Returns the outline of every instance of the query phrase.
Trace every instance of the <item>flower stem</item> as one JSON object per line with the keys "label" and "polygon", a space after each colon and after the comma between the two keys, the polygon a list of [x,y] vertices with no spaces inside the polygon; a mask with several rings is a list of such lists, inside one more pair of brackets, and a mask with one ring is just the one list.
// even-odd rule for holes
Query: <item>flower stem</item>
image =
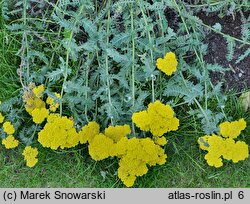
{"label": "flower stem", "polygon": [[[106,54],[105,60],[106,68],[106,72],[107,80],[106,78],[107,88],[107,92],[109,105],[110,111],[111,113],[112,107],[111,92],[110,88],[109,73],[109,66],[108,55]],[[110,15],[111,17],[110,4],[111,4],[110,0],[108,0],[108,13],[107,28],[106,27],[107,31],[107,36],[106,41],[107,47],[109,42],[109,38],[110,22]],[[110,118],[112,126],[114,123],[113,118],[112,116]]]}

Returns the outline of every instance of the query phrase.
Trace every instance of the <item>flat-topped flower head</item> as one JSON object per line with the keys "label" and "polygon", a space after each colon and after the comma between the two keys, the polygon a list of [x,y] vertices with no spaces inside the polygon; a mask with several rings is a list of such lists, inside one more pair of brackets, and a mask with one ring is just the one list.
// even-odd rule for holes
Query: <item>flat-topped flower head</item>
{"label": "flat-topped flower head", "polygon": [[156,64],[157,68],[163,72],[167,75],[169,76],[173,74],[176,71],[178,62],[176,58],[176,57],[175,53],[171,52],[170,52],[166,53],[166,54],[164,58],[158,58]]}
{"label": "flat-topped flower head", "polygon": [[244,119],[241,119],[237,121],[229,122],[227,121],[222,123],[219,125],[220,129],[220,135],[216,135],[214,134],[210,136],[208,135],[199,138],[198,141],[199,144],[201,149],[208,151],[208,152],[205,156],[206,162],[207,160],[208,165],[213,166],[217,168],[223,166],[223,159],[230,160],[235,163],[245,160],[249,155],[248,145],[244,142],[242,141],[238,141],[236,142],[235,140],[246,127],[246,123]]}
{"label": "flat-topped flower head", "polygon": [[121,147],[124,148],[122,154],[120,151],[120,158],[118,172],[118,176],[128,188],[132,186],[138,176],[142,176],[148,172],[148,167],[157,165],[157,164],[161,165],[165,163],[167,156],[164,151],[159,145],[155,144],[153,140],[149,138],[133,138],[129,139],[122,139],[116,144]]}
{"label": "flat-topped flower head", "polygon": [[131,130],[129,125],[125,124],[125,125],[109,126],[109,127],[105,129],[105,133],[104,133],[106,136],[110,138],[116,143],[122,138],[127,136],[127,135],[131,133]]}
{"label": "flat-topped flower head", "polygon": [[3,125],[4,132],[9,135],[10,135],[14,134],[15,130],[14,126],[11,124],[11,122],[6,121]]}
{"label": "flat-topped flower head", "polygon": [[38,153],[38,152],[37,148],[33,148],[30,146],[26,146],[22,154],[24,157],[25,162],[26,160],[26,165],[31,168],[32,167],[34,167],[38,161],[37,157]]}
{"label": "flat-topped flower head", "polygon": [[6,149],[12,149],[18,146],[19,142],[19,141],[15,139],[13,135],[9,135],[8,137],[2,140],[2,144],[4,145]]}
{"label": "flat-topped flower head", "polygon": [[45,108],[40,108],[42,109],[35,108],[31,113],[34,123],[39,124],[40,124],[48,117],[49,113],[49,111]]}
{"label": "flat-topped flower head", "polygon": [[161,137],[163,134],[168,132],[177,130],[179,126],[179,120],[174,116],[174,112],[170,106],[162,104],[159,100],[158,100],[153,103],[148,104],[148,109],[143,111],[134,113],[132,117],[132,121],[136,124],[137,127],[144,131],[149,131],[155,136]]}
{"label": "flat-topped flower head", "polygon": [[237,121],[227,122],[229,121],[224,122],[219,125],[220,131],[220,133],[223,137],[228,138],[226,137],[232,138],[233,138],[233,139],[238,137],[241,133],[241,131],[245,129],[246,127],[246,122],[242,117],[241,119]]}
{"label": "flat-topped flower head", "polygon": [[93,159],[97,161],[105,159],[111,156],[115,156],[115,146],[114,141],[110,138],[103,134],[99,134],[95,136],[91,142],[88,147],[89,151],[89,153],[92,158]]}
{"label": "flat-topped flower head", "polygon": [[90,122],[86,125],[82,127],[81,131],[79,132],[79,136],[80,144],[91,143],[91,142],[94,138],[94,137],[100,133],[100,128],[99,124],[94,121]]}
{"label": "flat-topped flower head", "polygon": [[74,126],[74,122],[72,119],[65,116],[60,117],[60,115],[58,114],[50,114],[47,119],[47,122],[43,129],[38,133],[38,141],[43,147],[47,147],[56,150],[59,148],[63,149],[66,148],[71,148],[77,146],[79,142],[80,138],[79,134],[77,133],[75,128]]}

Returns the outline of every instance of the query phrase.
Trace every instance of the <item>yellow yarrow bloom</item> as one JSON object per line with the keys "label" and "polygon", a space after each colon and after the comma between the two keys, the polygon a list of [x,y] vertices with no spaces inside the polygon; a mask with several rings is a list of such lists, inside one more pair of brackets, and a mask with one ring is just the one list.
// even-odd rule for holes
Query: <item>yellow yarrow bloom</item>
{"label": "yellow yarrow bloom", "polygon": [[[58,109],[59,105],[59,103],[53,98],[49,96],[48,97],[46,101],[47,104],[50,105],[50,111],[54,112]],[[59,98],[61,97],[59,93],[54,93],[56,98],[60,99]]]}
{"label": "yellow yarrow bloom", "polygon": [[48,117],[49,113],[49,111],[45,108],[37,109],[36,107],[31,113],[33,120],[36,124],[40,124]]}
{"label": "yellow yarrow bloom", "polygon": [[[206,162],[207,160],[208,165],[213,166],[217,168],[223,166],[223,160],[221,159],[231,160],[235,163],[246,159],[249,155],[248,145],[245,142],[241,141],[237,141],[236,143],[234,139],[230,137],[226,138],[213,134],[214,135],[210,136],[207,135],[199,138],[198,141],[199,144],[201,149],[209,151],[208,152],[205,156]],[[236,135],[235,133],[234,136]]]}
{"label": "yellow yarrow bloom", "polygon": [[[123,182],[127,187],[132,187],[137,177],[146,174],[148,170],[148,166],[154,166],[158,164],[161,165],[165,163],[167,156],[164,151],[159,145],[155,144],[153,140],[149,138],[144,138],[140,139],[136,138],[128,139],[125,135],[130,132],[129,126],[126,125],[122,126],[112,126],[106,129],[105,132],[107,135],[101,133],[95,136],[91,135],[91,139],[88,147],[90,156],[97,161],[105,159],[112,156],[112,157],[116,156],[120,159],[119,163],[118,176]],[[124,137],[118,138],[118,130],[121,130],[120,134]]]}
{"label": "yellow yarrow bloom", "polygon": [[10,135],[14,134],[15,130],[14,126],[10,123],[12,122],[8,122],[8,121],[4,123],[3,126],[4,132],[8,134],[9,135]]}
{"label": "yellow yarrow bloom", "polygon": [[217,168],[221,167],[222,166],[223,166],[222,158],[220,157],[216,154],[210,153],[210,152],[205,155],[205,159],[207,162],[209,166],[213,166]]}
{"label": "yellow yarrow bloom", "polygon": [[238,161],[245,160],[249,155],[248,150],[248,146],[245,142],[241,141],[236,142],[232,139],[230,138],[223,140],[225,141],[223,157],[224,159],[231,160],[235,163],[240,162]]}
{"label": "yellow yarrow bloom", "polygon": [[205,158],[207,161],[208,165],[213,166],[217,168],[222,166],[223,165],[221,156],[223,155],[224,151],[224,141],[222,137],[215,135],[213,135],[208,138],[208,145],[209,143],[208,152],[206,156],[205,154]]}
{"label": "yellow yarrow bloom", "polygon": [[110,138],[116,143],[122,138],[126,136],[131,133],[131,130],[129,125],[126,124],[122,126],[116,125],[118,126],[110,126],[107,128],[105,130],[104,134],[108,137]]}
{"label": "yellow yarrow bloom", "polygon": [[138,127],[142,130],[145,131],[149,131],[155,136],[161,137],[163,134],[168,132],[177,130],[179,126],[179,120],[174,116],[174,112],[170,106],[162,104],[159,100],[158,100],[153,103],[149,103],[147,111],[143,111],[139,112],[133,114],[132,119],[132,120],[136,125]]}
{"label": "yellow yarrow bloom", "polygon": [[15,139],[13,135],[9,135],[8,137],[2,140],[2,144],[4,145],[6,149],[12,149],[18,146],[19,142],[19,141]]}
{"label": "yellow yarrow bloom", "polygon": [[157,144],[161,146],[163,146],[167,144],[167,141],[165,137],[163,136],[161,137],[154,137],[154,141],[156,145]]}
{"label": "yellow yarrow bloom", "polygon": [[44,89],[44,85],[40,85],[40,86],[33,88],[32,91],[36,97],[40,98],[41,97],[43,92],[45,88]]}
{"label": "yellow yarrow bloom", "polygon": [[100,134],[96,135],[89,145],[88,147],[89,151],[89,153],[92,158],[93,159],[97,161],[105,159],[111,156],[115,156],[115,154],[114,141],[108,137],[103,134]]}
{"label": "yellow yarrow bloom", "polygon": [[94,137],[100,133],[100,127],[98,123],[97,125],[97,123],[93,121],[94,122],[89,122],[87,125],[83,126],[80,132],[79,131],[79,136],[80,144],[91,143],[91,142],[94,138]]}
{"label": "yellow yarrow bloom", "polygon": [[239,141],[235,143],[231,159],[232,159],[233,162],[236,163],[243,160],[247,159],[249,156],[249,150],[248,146],[245,142],[241,141]]}
{"label": "yellow yarrow bloom", "polygon": [[226,137],[233,138],[233,139],[238,137],[241,133],[241,131],[245,129],[246,127],[246,122],[242,117],[241,119],[237,121],[229,122],[228,121],[224,122],[219,125],[220,130],[220,134],[224,137]]}
{"label": "yellow yarrow bloom", "polygon": [[28,98],[26,101],[25,107],[27,112],[31,115],[31,114],[34,109],[41,109],[46,107],[46,105],[44,101],[39,98],[35,97],[37,98]]}
{"label": "yellow yarrow bloom", "polygon": [[[44,85],[37,86],[36,87],[34,83],[30,83],[28,88],[29,89],[24,92],[23,99],[25,103],[25,108],[27,112],[31,115],[32,115],[32,111],[34,111],[36,109],[40,109],[45,108],[46,104],[45,103],[41,98],[45,88],[44,89]],[[33,91],[30,91],[31,90]]]}
{"label": "yellow yarrow bloom", "polygon": [[0,115],[0,124],[3,123],[3,122],[5,118],[2,114],[1,112]]}
{"label": "yellow yarrow bloom", "polygon": [[123,182],[127,187],[132,187],[137,177],[146,174],[148,170],[148,166],[154,166],[157,164],[161,165],[165,163],[167,156],[164,151],[160,146],[155,144],[150,138],[141,138],[143,139],[134,138],[130,139],[124,138],[117,143],[118,146],[123,148],[123,150],[119,152],[119,147],[118,149],[120,159],[119,163],[118,176]]}
{"label": "yellow yarrow bloom", "polygon": [[144,131],[149,131],[150,129],[151,120],[149,116],[147,111],[145,110],[143,111],[137,112],[133,114],[132,119],[133,122],[135,123],[137,127]]}
{"label": "yellow yarrow bloom", "polygon": [[166,53],[166,54],[164,58],[158,58],[156,64],[157,68],[163,72],[167,75],[169,76],[173,74],[176,71],[178,62],[176,58],[176,57],[175,53],[171,52],[170,52]]}
{"label": "yellow yarrow bloom", "polygon": [[77,146],[79,142],[80,137],[75,128],[74,127],[74,122],[72,119],[65,117],[67,116],[60,117],[60,115],[58,114],[50,114],[47,119],[47,122],[43,129],[38,133],[38,141],[43,147],[47,147],[52,149],[55,150],[59,148],[63,149],[66,148],[71,148]]}
{"label": "yellow yarrow bloom", "polygon": [[33,148],[30,146],[26,146],[22,154],[24,157],[25,162],[26,160],[26,165],[31,168],[32,167],[34,167],[38,161],[37,157],[38,153],[38,152],[37,148]]}

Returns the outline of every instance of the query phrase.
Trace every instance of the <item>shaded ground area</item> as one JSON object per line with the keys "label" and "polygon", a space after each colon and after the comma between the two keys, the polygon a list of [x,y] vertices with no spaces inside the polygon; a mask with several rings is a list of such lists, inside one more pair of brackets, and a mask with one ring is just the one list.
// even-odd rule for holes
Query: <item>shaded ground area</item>
{"label": "shaded ground area", "polygon": [[[227,60],[226,56],[228,53],[227,44],[225,38],[221,35],[214,32],[210,32],[206,37],[205,41],[208,45],[208,52],[205,57],[205,61],[212,64],[217,63],[222,66],[231,69],[224,74],[212,73],[211,76],[213,83],[220,81],[224,82],[223,90],[229,90],[233,89],[237,91],[240,91],[247,88],[250,88],[250,56],[246,57],[244,60],[237,64],[236,62],[240,55],[242,55],[249,46],[243,45],[239,43],[236,43],[236,48],[234,52],[232,60],[230,61]],[[217,14],[211,14],[207,15],[203,13],[199,13],[197,16],[206,24],[212,26],[216,23],[220,23],[222,28],[222,32],[231,36],[241,39],[242,37],[241,31],[242,21],[242,17],[239,12],[234,16],[226,16],[220,19]],[[246,20],[250,16],[250,12],[242,14]]]}

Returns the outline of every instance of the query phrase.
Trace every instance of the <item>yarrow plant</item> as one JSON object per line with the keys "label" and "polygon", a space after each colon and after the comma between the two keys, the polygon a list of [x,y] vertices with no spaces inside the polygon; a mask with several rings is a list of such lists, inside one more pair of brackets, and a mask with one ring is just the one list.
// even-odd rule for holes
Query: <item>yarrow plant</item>
{"label": "yarrow plant", "polygon": [[7,137],[6,138],[2,140],[2,144],[4,145],[6,149],[11,149],[15,148],[19,145],[19,141],[16,139],[15,138],[13,135],[15,133],[15,129],[11,122],[7,121],[4,122],[5,118],[2,114],[1,112],[0,114],[0,124],[3,123],[3,130],[7,135]]}
{"label": "yarrow plant", "polygon": [[[119,158],[118,176],[128,188],[133,186],[135,181],[138,176],[142,176],[148,172],[148,167],[158,165],[163,165],[166,161],[167,156],[162,146],[166,145],[166,139],[163,135],[168,132],[177,130],[179,125],[179,120],[174,116],[174,112],[170,106],[162,104],[159,100],[149,104],[146,111],[137,112],[132,115],[132,120],[139,129],[145,131],[150,131],[154,137],[142,138],[137,138],[131,134],[131,129],[129,124],[112,126],[106,127],[103,133],[100,132],[100,125],[94,121],[90,122],[81,128],[76,129],[73,117],[61,116],[56,111],[59,105],[53,98],[47,96],[46,102],[42,99],[46,97],[44,93],[45,89],[44,85],[37,86],[31,82],[28,89],[24,93],[23,99],[27,113],[31,116],[34,123],[44,127],[38,133],[38,142],[44,147],[55,150],[75,147],[80,144],[87,144],[90,156],[97,161],[103,160],[111,157],[115,157]],[[22,153],[28,167],[34,167],[38,161],[38,149],[30,146],[26,146]],[[6,133],[11,134],[1,142],[7,147],[5,148],[14,148],[18,145],[18,141],[11,135],[16,131],[10,122],[6,122],[2,125]],[[55,93],[56,98],[59,98],[59,94]]]}
{"label": "yarrow plant", "polygon": [[24,156],[24,160],[26,161],[26,165],[29,167],[34,167],[38,161],[37,156],[38,156],[38,152],[37,148],[33,148],[30,146],[26,146],[24,150],[23,151],[22,155]]}
{"label": "yarrow plant", "polygon": [[135,183],[136,177],[144,175],[148,172],[148,166],[154,166],[157,164],[161,165],[165,163],[167,155],[165,154],[163,149],[150,138],[138,138],[134,137],[130,138],[126,137],[131,133],[130,127],[127,125],[122,126],[110,126],[105,129],[104,133],[101,133],[94,136],[93,139],[89,140],[89,145],[88,147],[90,156],[95,160],[99,161],[107,158],[116,156],[120,159],[119,161],[118,176],[123,182],[127,187],[131,187]]}
{"label": "yarrow plant", "polygon": [[153,103],[148,104],[148,109],[140,112],[134,113],[132,117],[132,121],[136,124],[137,127],[144,131],[150,131],[152,134],[156,142],[161,145],[165,145],[166,143],[166,139],[162,136],[166,133],[170,131],[175,131],[178,129],[179,125],[179,120],[174,116],[174,112],[170,106],[162,104],[159,100],[158,100]]}
{"label": "yarrow plant", "polygon": [[222,123],[219,125],[220,131],[218,135],[212,134],[214,135],[206,135],[198,139],[198,143],[199,143],[201,149],[209,152],[205,155],[205,160],[206,160],[209,166],[213,166],[217,168],[223,166],[223,159],[227,160],[231,160],[235,163],[244,160],[249,157],[249,152],[248,145],[243,141],[235,141],[236,139],[246,127],[246,123],[244,119],[241,119],[237,121],[229,122],[227,121]]}

